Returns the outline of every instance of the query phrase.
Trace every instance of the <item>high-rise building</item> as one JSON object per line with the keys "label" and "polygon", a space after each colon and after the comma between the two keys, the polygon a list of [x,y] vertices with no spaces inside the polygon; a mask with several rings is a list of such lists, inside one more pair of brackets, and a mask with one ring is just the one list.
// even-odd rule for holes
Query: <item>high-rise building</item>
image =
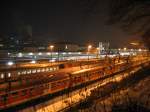
{"label": "high-rise building", "polygon": [[99,42],[99,51],[100,55],[102,53],[107,53],[109,50],[110,45],[109,42]]}

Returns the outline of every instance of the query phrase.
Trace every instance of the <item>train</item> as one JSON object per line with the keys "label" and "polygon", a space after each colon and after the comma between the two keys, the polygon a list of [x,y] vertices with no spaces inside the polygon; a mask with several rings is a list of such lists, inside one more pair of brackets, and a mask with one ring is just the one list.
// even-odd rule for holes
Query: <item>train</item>
{"label": "train", "polygon": [[[105,77],[121,70],[124,70],[130,67],[132,67],[132,64],[128,64],[124,62],[113,65],[115,64],[109,64],[105,66],[98,66],[91,68],[82,69],[78,71],[74,71],[70,73],[60,74],[58,73],[59,77],[60,76],[62,77],[59,79],[51,77],[51,74],[47,73],[47,75],[40,75],[40,73],[36,73],[33,78],[27,76],[26,77],[26,78],[19,81],[13,82],[8,80],[5,80],[5,83],[1,83],[0,86],[0,109],[6,109],[13,106],[24,103],[33,99],[36,99],[44,96],[49,94],[53,94],[55,93],[71,87],[74,87],[83,83],[96,80]],[[26,82],[28,77],[29,83]],[[40,79],[40,81],[38,80],[35,79]]]}
{"label": "train", "polygon": [[[16,78],[15,79],[21,76],[22,77],[27,75],[31,75],[31,74],[33,75],[37,73],[50,72],[58,71],[58,70],[70,67],[80,66],[81,61],[80,63],[80,61],[76,61],[74,62],[60,63],[55,65],[51,65],[42,67],[33,67],[35,68],[31,67],[29,67],[23,68],[25,67],[21,68],[20,67],[18,68],[14,68],[4,69],[0,70],[0,83],[6,81],[3,79],[12,79]],[[82,65],[93,64],[95,64],[100,62],[100,60],[96,60],[98,61],[92,61],[88,62],[86,61],[82,61]]]}

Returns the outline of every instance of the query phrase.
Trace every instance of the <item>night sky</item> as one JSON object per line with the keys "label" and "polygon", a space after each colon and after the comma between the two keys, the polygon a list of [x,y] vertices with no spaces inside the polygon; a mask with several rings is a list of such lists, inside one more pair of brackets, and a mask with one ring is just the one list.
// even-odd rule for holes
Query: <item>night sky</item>
{"label": "night sky", "polygon": [[113,46],[119,46],[126,42],[125,40],[130,37],[119,29],[114,26],[110,26],[106,24],[108,19],[109,19],[109,0],[33,0],[9,0],[6,2],[1,2],[1,7],[0,14],[1,12],[0,23],[0,33],[5,34],[13,33],[18,31],[23,26],[28,26],[30,30],[29,34],[30,33],[34,39],[38,40],[49,41],[66,41],[78,43],[83,44],[88,43],[92,44],[100,41],[111,42],[109,43]]}

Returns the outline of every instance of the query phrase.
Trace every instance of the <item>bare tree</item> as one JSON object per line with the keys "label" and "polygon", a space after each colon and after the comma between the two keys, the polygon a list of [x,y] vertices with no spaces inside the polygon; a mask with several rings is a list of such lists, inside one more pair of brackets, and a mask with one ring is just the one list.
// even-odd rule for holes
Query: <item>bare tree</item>
{"label": "bare tree", "polygon": [[122,29],[129,32],[130,33],[135,34],[142,37],[144,43],[150,48],[150,15],[150,0],[111,0],[110,5],[110,16],[109,23],[111,24],[115,24],[121,26]]}

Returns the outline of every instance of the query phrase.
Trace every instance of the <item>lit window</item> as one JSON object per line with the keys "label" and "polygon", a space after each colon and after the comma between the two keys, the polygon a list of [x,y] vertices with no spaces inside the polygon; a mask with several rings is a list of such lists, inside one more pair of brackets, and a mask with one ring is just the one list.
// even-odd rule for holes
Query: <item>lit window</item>
{"label": "lit window", "polygon": [[19,75],[22,73],[18,72],[18,76]]}
{"label": "lit window", "polygon": [[8,77],[11,77],[11,73],[8,73]]}
{"label": "lit window", "polygon": [[32,70],[32,73],[36,73],[36,70]]}
{"label": "lit window", "polygon": [[48,55],[50,55],[49,51],[47,54]]}
{"label": "lit window", "polygon": [[59,67],[56,67],[57,70],[59,70]]}
{"label": "lit window", "polygon": [[49,71],[49,69],[47,67],[45,71]]}
{"label": "lit window", "polygon": [[26,74],[26,71],[23,71],[22,74]]}
{"label": "lit window", "polygon": [[4,78],[4,74],[2,72],[1,76],[2,80]]}
{"label": "lit window", "polygon": [[50,71],[54,70],[52,69],[54,68],[50,68]]}
{"label": "lit window", "polygon": [[38,69],[37,72],[40,72],[40,69]]}
{"label": "lit window", "polygon": [[45,72],[45,69],[43,67],[42,72]]}
{"label": "lit window", "polygon": [[31,70],[29,70],[28,69],[27,74],[30,74],[31,72]]}

